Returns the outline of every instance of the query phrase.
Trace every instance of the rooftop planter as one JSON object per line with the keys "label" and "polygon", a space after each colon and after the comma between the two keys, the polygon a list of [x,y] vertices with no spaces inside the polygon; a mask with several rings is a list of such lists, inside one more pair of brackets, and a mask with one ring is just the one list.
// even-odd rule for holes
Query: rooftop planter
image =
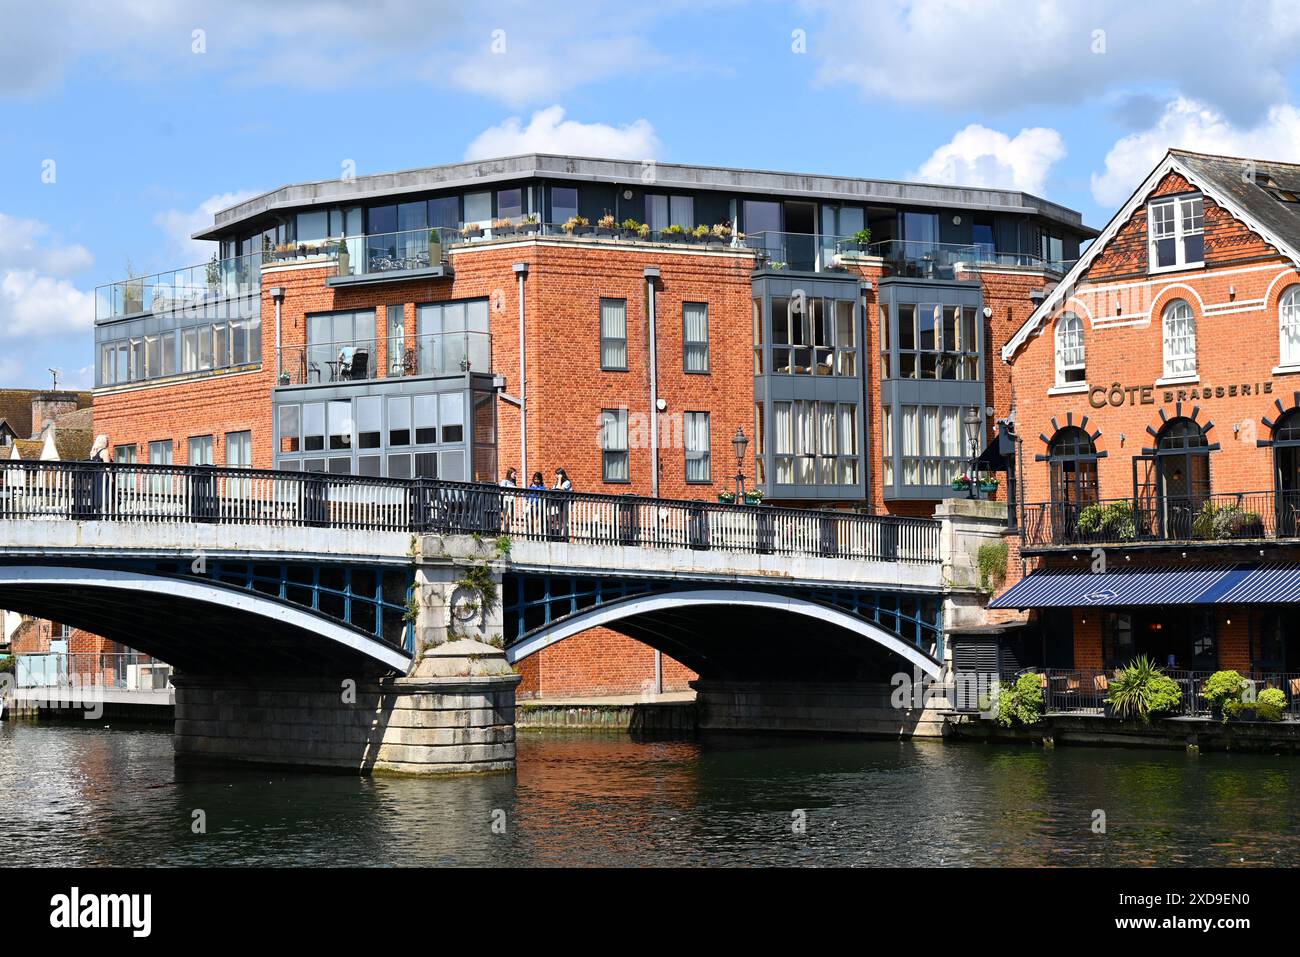
{"label": "rooftop planter", "polygon": [[1201,507],[1192,522],[1191,534],[1194,539],[1205,540],[1247,539],[1264,537],[1265,528],[1262,516],[1255,512],[1246,510],[1235,504],[1217,506],[1212,502],[1207,501]]}
{"label": "rooftop planter", "polygon": [[514,221],[508,218],[501,218],[493,221],[492,227],[493,237],[499,237],[512,236],[516,234],[518,230]]}
{"label": "rooftop planter", "polygon": [[619,235],[619,226],[615,218],[612,214],[607,213],[597,221],[596,232],[598,236],[613,238]]}
{"label": "rooftop planter", "polygon": [[565,233],[572,236],[581,236],[591,234],[592,228],[588,219],[580,216],[570,217],[563,225],[562,228]]}
{"label": "rooftop planter", "polygon": [[685,242],[688,234],[686,228],[678,224],[672,224],[667,227],[661,232],[660,237],[661,241],[679,243]]}
{"label": "rooftop planter", "polygon": [[540,232],[541,226],[538,215],[534,213],[530,213],[524,217],[519,227],[520,231],[526,235],[534,235]]}

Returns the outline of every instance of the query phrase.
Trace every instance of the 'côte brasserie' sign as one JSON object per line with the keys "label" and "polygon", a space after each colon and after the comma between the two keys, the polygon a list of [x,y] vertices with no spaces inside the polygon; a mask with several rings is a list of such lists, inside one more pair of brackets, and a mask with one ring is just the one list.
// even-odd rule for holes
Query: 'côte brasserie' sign
{"label": "'c\u00f4te brasserie' sign", "polygon": [[1255,396],[1271,394],[1273,390],[1272,380],[1263,382],[1231,384],[1224,386],[1196,386],[1178,389],[1158,388],[1153,385],[1125,385],[1115,382],[1109,388],[1100,385],[1089,390],[1089,405],[1096,409],[1114,407],[1155,404],[1158,396],[1165,403]]}

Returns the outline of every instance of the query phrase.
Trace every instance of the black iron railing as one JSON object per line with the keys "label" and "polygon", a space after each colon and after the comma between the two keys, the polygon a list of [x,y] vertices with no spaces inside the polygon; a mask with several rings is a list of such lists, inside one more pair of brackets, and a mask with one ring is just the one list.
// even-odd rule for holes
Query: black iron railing
{"label": "black iron railing", "polygon": [[[1004,690],[1012,687],[1026,673],[1034,674],[1044,691],[1044,712],[1050,714],[1107,715],[1106,699],[1115,680],[1115,669],[1044,669],[1036,671],[995,674],[958,674],[958,687],[978,688],[980,693],[958,696],[954,708],[964,711],[977,711],[988,707],[991,686],[999,683]],[[1179,703],[1167,717],[1210,717],[1215,713],[1204,695],[1205,684],[1214,672],[1165,669],[1165,674],[1176,682],[1181,693]],[[1280,689],[1287,699],[1282,713],[1285,720],[1300,721],[1300,673],[1260,671],[1243,673],[1252,699],[1268,688]]]}
{"label": "black iron railing", "polygon": [[13,461],[0,466],[0,520],[57,519],[135,522],[198,522],[509,536],[522,539],[590,544],[925,563],[939,562],[939,521],[827,511],[501,487],[493,485],[337,475],[321,473],[215,467]]}
{"label": "black iron railing", "polygon": [[1089,503],[1065,502],[1028,503],[1023,506],[1022,538],[1024,548],[1135,543],[1251,542],[1259,540],[1300,538],[1300,492],[1257,492],[1219,493],[1191,496],[1151,496],[1143,498],[1107,499]]}

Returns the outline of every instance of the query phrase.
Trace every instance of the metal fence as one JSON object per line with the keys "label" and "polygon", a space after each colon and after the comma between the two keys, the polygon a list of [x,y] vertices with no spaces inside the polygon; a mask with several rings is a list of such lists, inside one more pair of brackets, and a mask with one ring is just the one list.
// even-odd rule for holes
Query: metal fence
{"label": "metal fence", "polygon": [[171,689],[172,666],[150,656],[135,652],[119,653],[51,653],[20,654],[16,656],[16,686],[21,689],[44,688],[99,687],[116,690],[165,692]]}
{"label": "metal fence", "polygon": [[922,563],[940,562],[938,520],[828,511],[502,487],[493,485],[216,467],[13,461],[0,468],[0,520],[55,519],[143,522],[198,522],[510,536],[530,540]]}
{"label": "metal fence", "polygon": [[[1039,678],[1044,694],[1044,710],[1046,714],[1101,715],[1106,714],[1106,700],[1115,677],[1115,670],[1087,669],[1043,669],[1034,671],[981,676],[980,689],[988,688],[995,679],[1005,688],[1012,687],[1024,674],[1032,674]],[[1168,716],[1181,717],[1210,717],[1214,713],[1204,694],[1205,683],[1214,672],[1168,669],[1163,672],[1176,682],[1181,692],[1179,706]],[[1254,696],[1268,688],[1281,689],[1287,698],[1283,714],[1285,720],[1300,720],[1300,673],[1280,672],[1260,672],[1243,674]],[[967,696],[958,703],[957,710],[978,711],[982,704],[973,696]]]}

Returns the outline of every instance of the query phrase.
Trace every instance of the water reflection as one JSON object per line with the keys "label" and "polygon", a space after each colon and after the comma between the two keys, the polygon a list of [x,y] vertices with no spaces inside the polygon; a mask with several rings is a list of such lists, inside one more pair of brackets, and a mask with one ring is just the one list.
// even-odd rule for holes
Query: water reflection
{"label": "water reflection", "polygon": [[[622,736],[521,732],[517,774],[425,780],[174,765],[169,733],[155,729],[12,723],[0,725],[0,788],[8,861],[19,864],[161,865],[609,865],[803,864],[962,866],[975,865],[1300,864],[1295,768],[1287,758],[1080,748],[1011,748],[980,744],[725,737],[686,742],[638,742]],[[807,812],[807,833],[794,835],[792,811]],[[196,809],[206,814],[207,834],[191,831]],[[1106,834],[1091,829],[1096,808],[1106,814]],[[493,833],[493,820],[505,823],[505,834]]]}

